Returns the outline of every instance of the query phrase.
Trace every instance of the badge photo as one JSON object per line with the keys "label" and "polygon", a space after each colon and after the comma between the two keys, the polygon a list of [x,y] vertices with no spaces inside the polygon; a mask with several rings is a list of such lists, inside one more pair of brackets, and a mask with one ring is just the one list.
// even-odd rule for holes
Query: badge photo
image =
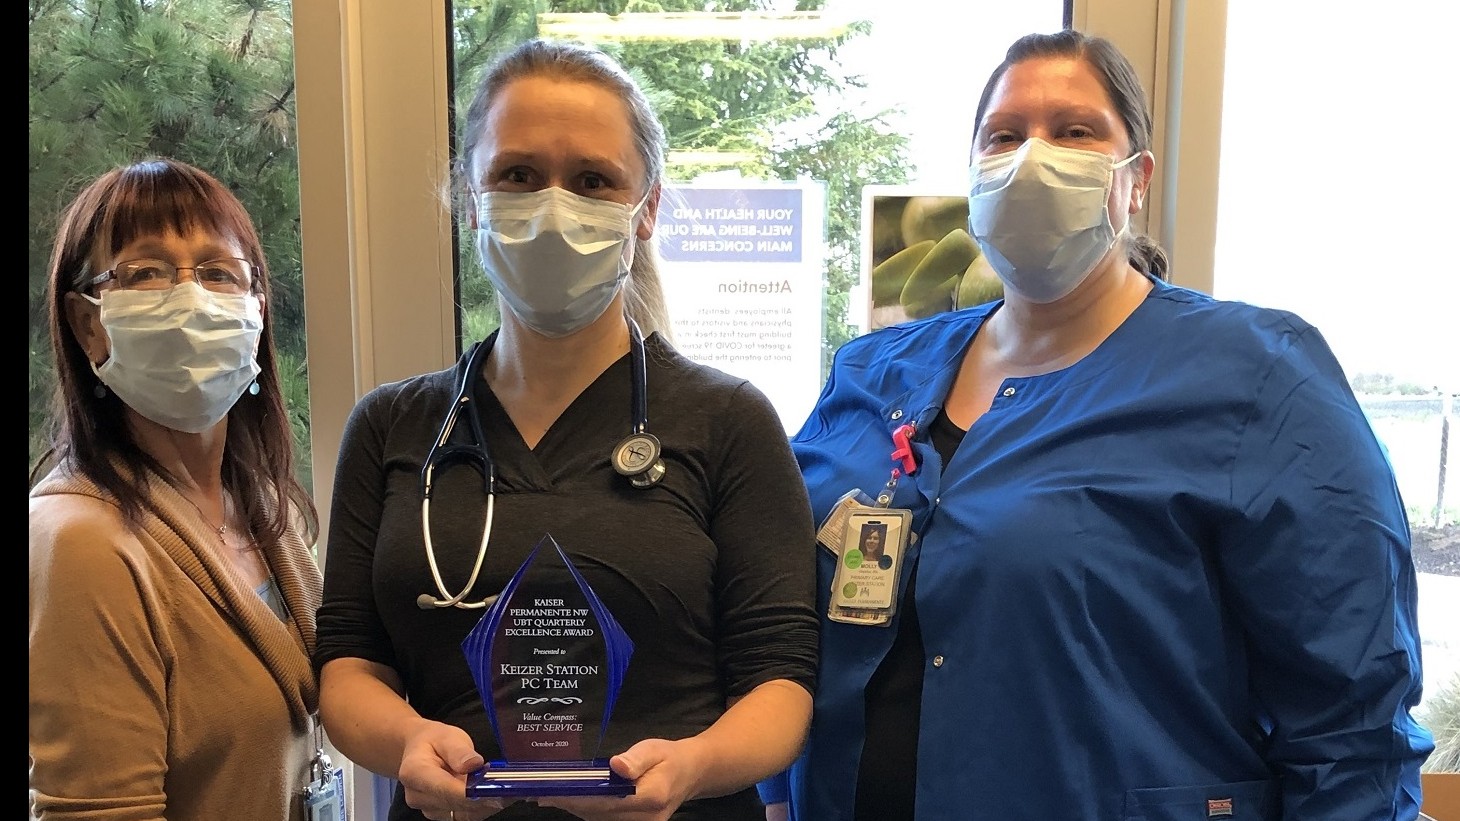
{"label": "badge photo", "polygon": [[906,510],[863,508],[848,514],[831,593],[831,605],[838,608],[890,611],[895,601],[902,555],[906,546],[910,513]]}

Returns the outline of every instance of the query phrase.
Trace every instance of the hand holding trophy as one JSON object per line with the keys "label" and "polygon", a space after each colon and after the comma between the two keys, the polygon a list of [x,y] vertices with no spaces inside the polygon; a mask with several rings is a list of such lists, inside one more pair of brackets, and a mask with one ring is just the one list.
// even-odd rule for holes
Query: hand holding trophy
{"label": "hand holding trophy", "polygon": [[553,796],[626,795],[634,793],[634,783],[612,771],[598,751],[633,652],[633,644],[551,535],[544,536],[463,643],[463,648],[503,757],[488,763],[468,778],[467,797],[533,798]]}
{"label": "hand holding trophy", "polygon": [[343,515],[331,518],[324,602],[317,612],[321,720],[339,751],[357,765],[397,780],[390,817],[418,821],[479,821],[498,812],[517,821],[694,819],[757,821],[765,816],[755,783],[792,765],[809,724],[816,666],[815,541],[809,501],[776,408],[753,383],[688,358],[674,348],[654,240],[657,217],[676,205],[664,196],[667,141],[650,103],[627,70],[607,53],[580,43],[533,39],[506,50],[481,70],[452,159],[453,188],[502,322],[448,368],[377,386],[355,405],[344,431],[333,497]]}

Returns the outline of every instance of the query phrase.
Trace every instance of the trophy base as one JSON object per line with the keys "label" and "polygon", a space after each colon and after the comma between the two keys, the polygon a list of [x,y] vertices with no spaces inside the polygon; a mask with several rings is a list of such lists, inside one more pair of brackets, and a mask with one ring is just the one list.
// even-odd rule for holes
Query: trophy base
{"label": "trophy base", "polygon": [[605,758],[584,761],[520,762],[493,761],[468,776],[466,794],[468,798],[525,798],[568,796],[627,796],[635,793],[635,783],[611,771]]}

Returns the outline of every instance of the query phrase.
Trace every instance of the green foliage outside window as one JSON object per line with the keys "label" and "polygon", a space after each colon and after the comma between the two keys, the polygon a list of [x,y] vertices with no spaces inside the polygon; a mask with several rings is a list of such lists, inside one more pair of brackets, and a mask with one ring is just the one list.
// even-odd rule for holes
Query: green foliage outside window
{"label": "green foliage outside window", "polygon": [[58,213],[86,182],[111,168],[151,156],[169,156],[197,165],[218,177],[240,197],[259,228],[272,276],[273,300],[269,306],[300,455],[301,480],[309,484],[305,350],[294,105],[291,6],[287,0],[192,0],[188,2],[143,2],[139,0],[33,0],[30,5],[29,48],[29,153],[30,461],[44,452],[53,378],[44,302],[46,269]]}
{"label": "green foliage outside window", "polygon": [[[735,152],[742,160],[732,167],[748,179],[813,179],[827,183],[827,259],[825,279],[826,317],[823,330],[823,372],[833,351],[853,335],[847,320],[848,291],[859,279],[860,188],[868,183],[901,184],[908,180],[907,139],[892,129],[885,113],[866,115],[843,111],[827,114],[816,103],[836,100],[842,91],[860,86],[861,80],[838,67],[837,50],[848,40],[866,34],[866,27],[854,25],[845,34],[832,38],[745,42],[737,40],[639,40],[596,44],[619,59],[641,85],[665,124],[670,150]],[[537,34],[536,13],[745,12],[785,6],[763,0],[684,0],[648,1],[540,0],[536,3],[462,0],[453,5],[456,110],[464,113],[482,68],[497,54]],[[495,325],[497,313],[487,283],[476,262],[470,232],[463,226],[458,247],[464,248],[460,289],[463,339],[479,339]],[[670,181],[686,181],[705,171],[726,168],[671,164],[665,170]],[[802,0],[796,11],[816,11],[823,7],[821,0]]]}
{"label": "green foliage outside window", "polygon": [[[58,213],[83,184],[112,167],[154,155],[172,156],[206,169],[230,186],[250,210],[260,231],[273,277],[274,297],[270,308],[305,483],[309,483],[308,397],[292,61],[291,5],[285,0],[32,0],[29,10],[29,154],[30,462],[44,452],[53,381],[44,305],[45,271]],[[739,151],[739,170],[747,179],[819,179],[828,185],[825,358],[853,333],[846,320],[848,291],[859,275],[860,187],[867,183],[896,184],[907,180],[906,139],[892,129],[883,115],[824,114],[816,104],[860,83],[837,67],[837,48],[866,30],[855,27],[835,38],[788,41],[642,41],[600,44],[631,68],[664,118],[672,150]],[[538,12],[752,11],[773,5],[765,0],[590,2],[566,0],[463,0],[452,7],[457,111],[464,111],[479,70],[502,50],[536,34]],[[469,249],[463,256],[459,287],[464,339],[479,339],[495,325],[497,313],[487,282]],[[670,180],[688,180],[708,168],[670,165]],[[804,0],[799,11],[819,10],[821,0]],[[470,233],[462,226],[460,248],[472,249]]]}

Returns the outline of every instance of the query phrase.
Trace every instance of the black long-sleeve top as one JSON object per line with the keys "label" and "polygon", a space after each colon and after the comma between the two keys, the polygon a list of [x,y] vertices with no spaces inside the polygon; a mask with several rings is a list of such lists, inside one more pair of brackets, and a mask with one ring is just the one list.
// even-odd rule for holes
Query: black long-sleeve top
{"label": "black long-sleeve top", "polygon": [[[666,475],[654,488],[637,489],[611,467],[610,451],[632,429],[630,356],[612,365],[575,400],[530,451],[484,380],[474,377],[473,399],[496,471],[494,518],[482,573],[467,600],[477,600],[500,591],[544,534],[551,534],[635,644],[633,656],[600,753],[610,756],[647,737],[684,738],[706,729],[726,710],[726,701],[770,680],[787,679],[813,690],[817,659],[813,524],[804,485],[772,405],[754,385],[686,359],[656,335],[646,340],[649,431],[662,441]],[[428,566],[421,526],[421,468],[456,393],[468,356],[454,368],[377,387],[359,402],[346,424],[335,480],[327,547],[324,600],[318,616],[317,668],[335,658],[356,657],[387,665],[399,672],[413,708],[425,717],[467,729],[483,757],[500,756],[460,644],[484,611],[418,608],[418,595],[440,596]],[[486,506],[481,476],[468,466],[437,472],[430,509],[432,544],[447,591],[454,594],[466,583],[479,546]],[[753,787],[729,797],[687,803],[674,819],[764,818]],[[404,805],[398,790],[391,819],[420,817]],[[453,441],[471,440],[466,418],[458,423]]]}

